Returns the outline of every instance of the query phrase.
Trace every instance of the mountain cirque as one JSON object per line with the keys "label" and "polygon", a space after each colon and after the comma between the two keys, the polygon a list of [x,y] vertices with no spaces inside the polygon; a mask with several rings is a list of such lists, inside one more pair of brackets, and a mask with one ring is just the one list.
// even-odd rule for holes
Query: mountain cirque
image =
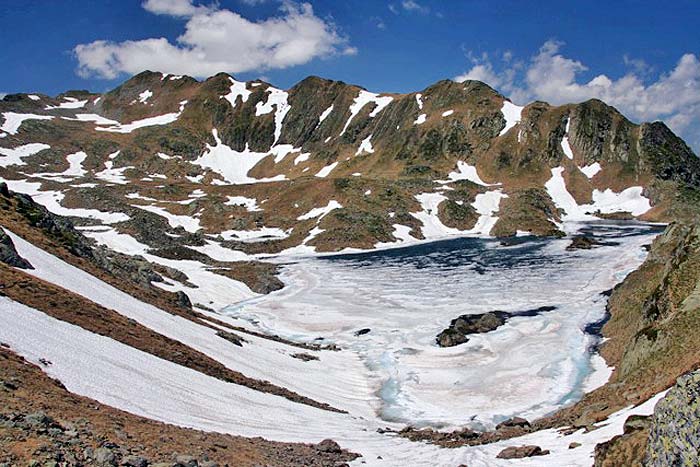
{"label": "mountain cirque", "polygon": [[[345,413],[326,401],[322,390],[307,395],[307,386],[288,388],[271,383],[252,361],[241,371],[232,368],[231,349],[263,347],[267,357],[296,373],[320,364],[339,349],[323,344],[302,344],[233,324],[215,313],[229,304],[282,288],[277,266],[263,261],[273,255],[283,258],[306,254],[390,247],[455,236],[508,237],[527,234],[554,238],[576,233],[575,223],[605,219],[674,223],[653,244],[646,262],[611,293],[602,354],[616,368],[609,383],[584,396],[583,400],[527,427],[510,428],[477,436],[407,429],[398,437],[454,447],[536,434],[539,429],[565,425],[592,428],[595,423],[622,414],[629,403],[641,403],[672,385],[677,377],[696,368],[700,353],[692,336],[697,313],[697,231],[700,161],[662,122],[634,124],[598,99],[556,107],[539,101],[520,108],[483,83],[441,81],[416,94],[376,94],[345,83],[309,77],[285,92],[261,81],[244,83],[222,73],[201,82],[188,77],[143,72],[106,94],[72,91],[54,97],[32,94],[7,95],[0,103],[0,165],[1,195],[0,228],[1,299],[45,312],[48,318],[68,323],[215,381],[223,387],[238,386],[317,411],[317,417],[342,417]],[[175,446],[183,446],[201,462],[330,465],[351,461],[355,456],[330,441],[318,444],[282,443],[196,432],[157,423],[103,406],[118,422],[119,428],[87,409],[79,421],[67,412],[96,403],[73,395],[38,371],[51,372],[51,361],[42,368],[28,365],[8,349],[1,349],[1,395],[7,409],[0,413],[0,434],[19,448],[0,451],[11,462],[30,462],[39,445],[51,445],[82,462],[99,452],[117,462],[129,456],[176,463]],[[670,408],[653,428],[653,443],[644,454],[649,425],[629,423],[623,434],[596,451],[601,466],[674,456],[651,452],[668,437],[665,427],[674,425]],[[20,254],[15,235],[99,281],[98,291],[137,300],[124,309],[52,279]],[[160,311],[164,322],[135,310]],[[185,331],[164,325],[175,316]],[[474,332],[490,332],[504,323],[499,322]],[[492,459],[509,444],[494,445]],[[597,247],[574,237],[580,248]],[[221,454],[230,447],[243,455]],[[158,442],[152,433],[165,429]],[[212,443],[220,449],[204,451]]]}
{"label": "mountain cirque", "polygon": [[[569,219],[622,214],[659,222],[694,216],[692,190],[699,186],[700,163],[685,144],[660,123],[633,125],[614,109],[598,101],[555,107],[539,102],[518,108],[483,83],[441,81],[419,93],[378,95],[352,85],[310,77],[284,92],[262,82],[241,83],[222,73],[202,82],[190,78],[143,72],[104,96],[75,91],[56,97],[20,94],[6,96],[0,105],[4,119],[0,173],[11,189],[47,199],[55,213],[80,217],[83,224],[103,221],[153,247],[170,247],[174,244],[196,245],[205,233],[249,253],[276,252],[302,245],[326,252],[465,233],[506,236],[522,231],[542,235],[559,235],[564,208]],[[174,241],[152,233],[183,228],[186,234]],[[264,240],[263,244],[234,245],[245,240]],[[325,206],[329,208],[314,216],[307,213]],[[101,212],[69,210],[88,207]]]}

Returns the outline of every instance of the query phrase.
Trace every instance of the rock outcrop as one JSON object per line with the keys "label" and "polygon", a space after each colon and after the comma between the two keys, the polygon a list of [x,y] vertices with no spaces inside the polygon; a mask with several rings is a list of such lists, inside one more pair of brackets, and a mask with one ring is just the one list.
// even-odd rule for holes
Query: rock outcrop
{"label": "rock outcrop", "polygon": [[700,465],[700,371],[695,371],[679,378],[677,382],[656,406],[650,424],[649,435],[644,462],[645,467],[690,466]]}
{"label": "rock outcrop", "polygon": [[10,266],[26,269],[33,269],[33,266],[25,259],[18,254],[10,237],[0,228],[0,261]]}

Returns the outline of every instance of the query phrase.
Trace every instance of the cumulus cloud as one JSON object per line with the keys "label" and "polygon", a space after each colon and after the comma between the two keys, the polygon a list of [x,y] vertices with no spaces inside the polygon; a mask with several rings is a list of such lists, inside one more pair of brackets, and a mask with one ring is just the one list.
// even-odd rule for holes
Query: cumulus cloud
{"label": "cumulus cloud", "polygon": [[600,74],[587,81],[578,79],[582,72],[588,71],[588,67],[580,61],[567,57],[560,53],[563,43],[551,40],[545,43],[534,56],[525,62],[511,62],[512,57],[494,63],[486,54],[476,58],[470,56],[473,66],[467,71],[453,79],[459,81],[478,79],[498,89],[520,104],[539,99],[558,105],[571,102],[579,102],[592,98],[598,98],[616,107],[627,116],[638,121],[663,120],[676,132],[685,136],[697,150],[700,146],[700,58],[692,53],[682,55],[672,70],[661,74],[651,80],[644,79],[651,71],[648,65],[640,60],[623,59],[630,69],[625,75],[616,79]]}
{"label": "cumulus cloud", "polygon": [[316,17],[309,3],[298,4],[287,1],[282,4],[279,16],[260,21],[251,21],[232,11],[214,6],[195,6],[191,0],[148,0],[143,3],[144,9],[155,14],[186,18],[185,30],[173,44],[165,38],[156,38],[119,42],[100,40],[75,46],[74,53],[78,61],[78,75],[85,77],[93,76],[112,79],[123,73],[133,74],[149,69],[166,73],[181,74],[203,77],[223,71],[233,73],[283,68],[306,63],[316,58],[342,54],[351,55],[357,52],[338,31],[333,22]]}

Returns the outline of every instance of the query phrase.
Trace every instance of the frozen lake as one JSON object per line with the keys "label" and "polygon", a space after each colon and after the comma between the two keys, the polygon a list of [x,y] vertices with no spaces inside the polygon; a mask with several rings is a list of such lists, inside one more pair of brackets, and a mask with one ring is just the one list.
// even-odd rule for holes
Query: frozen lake
{"label": "frozen lake", "polygon": [[[586,391],[605,383],[611,371],[591,349],[599,338],[585,331],[588,325],[604,318],[607,298],[602,295],[640,265],[646,255],[642,245],[649,244],[659,229],[648,225],[602,222],[589,224],[582,230],[607,243],[591,250],[566,251],[571,239],[514,238],[507,246],[494,239],[460,238],[383,251],[300,259],[283,265],[282,277],[287,287],[280,291],[227,308],[225,313],[248,321],[262,331],[305,342],[335,343],[345,351],[360,355],[377,398],[378,416],[387,421],[442,428],[468,425],[477,428],[489,428],[514,414],[534,420],[578,399]],[[436,335],[460,315],[500,310],[510,312],[530,310],[549,305],[557,308],[532,316],[512,318],[495,331],[472,335],[466,344],[444,349],[435,344]],[[370,332],[355,335],[365,328]]]}

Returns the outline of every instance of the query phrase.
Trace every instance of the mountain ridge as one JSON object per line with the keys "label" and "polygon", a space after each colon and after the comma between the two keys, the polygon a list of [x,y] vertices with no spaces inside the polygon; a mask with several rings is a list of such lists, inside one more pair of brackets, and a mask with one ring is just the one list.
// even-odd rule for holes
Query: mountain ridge
{"label": "mountain ridge", "polygon": [[[465,234],[511,236],[523,231],[538,235],[563,235],[568,220],[615,217],[657,221],[697,217],[692,201],[700,182],[700,163],[689,148],[662,123],[633,124],[615,109],[596,99],[556,107],[537,101],[520,108],[483,82],[442,80],[419,92],[404,94],[375,94],[358,86],[311,76],[283,91],[261,81],[241,82],[223,72],[204,80],[144,71],[103,95],[68,92],[46,102],[39,95],[8,95],[0,104],[7,130],[0,143],[50,145],[14,162],[4,162],[0,174],[13,189],[36,196],[47,188],[70,209],[91,205],[103,211],[117,211],[130,218],[117,231],[134,233],[139,241],[153,240],[145,226],[167,220],[171,228],[191,224],[190,233],[222,234],[228,242],[226,232],[283,231],[282,239],[258,237],[265,242],[252,248],[262,254],[293,249],[331,251]],[[68,153],[76,154],[81,177],[60,175]],[[335,202],[335,208],[314,221],[299,222],[304,213]],[[254,200],[244,211],[224,199]],[[55,168],[53,175],[44,175],[32,163]],[[186,190],[197,195],[183,200]]]}

